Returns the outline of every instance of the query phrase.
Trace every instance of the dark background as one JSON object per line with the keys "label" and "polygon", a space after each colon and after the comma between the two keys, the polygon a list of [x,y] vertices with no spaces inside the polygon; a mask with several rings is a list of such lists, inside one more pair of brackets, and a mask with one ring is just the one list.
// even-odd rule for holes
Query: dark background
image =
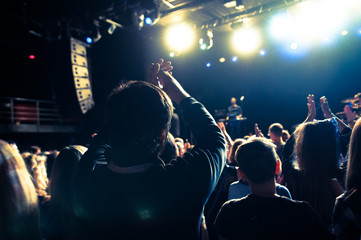
{"label": "dark background", "polygon": [[[88,56],[91,66],[92,86],[96,107],[85,115],[81,115],[76,99],[70,65],[69,39],[63,39],[55,41],[30,35],[23,18],[14,16],[13,12],[3,15],[1,39],[2,54],[0,90],[0,96],[33,98],[38,99],[52,99],[58,101],[65,116],[77,117],[84,121],[85,134],[89,134],[101,126],[103,119],[103,109],[105,97],[122,79],[146,79],[147,69],[151,61],[155,61],[159,58],[171,60],[175,68],[173,74],[190,94],[202,102],[213,115],[214,110],[228,108],[230,97],[246,96],[241,104],[244,114],[248,119],[246,123],[250,132],[254,123],[258,123],[265,134],[268,127],[273,122],[281,122],[286,129],[292,130],[292,126],[304,120],[307,113],[306,98],[309,93],[315,94],[316,98],[326,95],[334,113],[343,111],[342,99],[349,98],[361,91],[361,36],[357,33],[358,23],[349,26],[349,35],[337,37],[331,44],[314,46],[301,56],[286,53],[283,45],[273,42],[268,38],[264,37],[264,48],[267,52],[266,56],[240,57],[237,63],[230,62],[235,54],[229,45],[230,32],[220,32],[214,36],[214,47],[205,53],[196,48],[174,58],[170,58],[163,41],[163,31],[159,28],[153,30],[119,29],[112,35],[103,35],[103,38],[88,49]],[[221,57],[225,57],[227,62],[221,63],[217,60]],[[31,54],[35,55],[34,61],[27,58]],[[211,68],[206,68],[207,61],[212,64]]]}

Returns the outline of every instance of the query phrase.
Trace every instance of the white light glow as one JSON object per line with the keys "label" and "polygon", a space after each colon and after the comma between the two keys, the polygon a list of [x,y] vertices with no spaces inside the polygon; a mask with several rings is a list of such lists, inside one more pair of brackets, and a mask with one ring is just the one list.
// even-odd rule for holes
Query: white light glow
{"label": "white light glow", "polygon": [[279,14],[281,15],[277,15],[271,19],[270,28],[270,32],[271,34],[274,38],[279,40],[286,39],[290,37],[292,33],[292,21],[291,17],[287,14]]}
{"label": "white light glow", "polygon": [[242,53],[243,53],[247,54],[252,53],[258,50],[261,44],[261,36],[258,30],[257,30],[253,28],[242,28],[240,29],[235,31],[233,37],[233,45],[236,50]]}
{"label": "white light glow", "polygon": [[186,50],[186,49],[191,47],[194,43],[195,35],[194,31],[189,25],[183,24],[179,24],[181,25],[176,25],[169,28],[166,32],[166,41],[168,45],[172,50],[181,51]]}

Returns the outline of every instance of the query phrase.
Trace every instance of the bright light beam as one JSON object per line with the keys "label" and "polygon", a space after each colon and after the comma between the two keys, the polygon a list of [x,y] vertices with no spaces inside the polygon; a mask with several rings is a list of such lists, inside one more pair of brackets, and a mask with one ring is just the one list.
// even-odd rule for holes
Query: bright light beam
{"label": "bright light beam", "polygon": [[243,28],[236,30],[233,35],[233,45],[236,50],[241,53],[248,54],[252,53],[258,50],[261,44],[261,36],[258,30],[257,30],[253,28]]}
{"label": "bright light beam", "polygon": [[166,41],[167,45],[172,49],[170,50],[179,51],[183,51],[190,47],[194,44],[195,34],[192,28],[188,25],[184,24],[179,24],[181,25],[176,25],[169,28],[166,32]]}

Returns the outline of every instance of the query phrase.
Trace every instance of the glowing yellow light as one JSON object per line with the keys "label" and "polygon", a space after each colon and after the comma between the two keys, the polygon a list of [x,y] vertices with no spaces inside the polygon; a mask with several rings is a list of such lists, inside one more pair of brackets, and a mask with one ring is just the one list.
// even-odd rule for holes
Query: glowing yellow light
{"label": "glowing yellow light", "polygon": [[169,56],[172,57],[176,56],[175,55],[175,53],[174,52],[170,52]]}
{"label": "glowing yellow light", "polygon": [[222,58],[219,59],[219,62],[223,63],[224,61],[225,63],[226,59],[222,57]]}
{"label": "glowing yellow light", "polygon": [[261,44],[261,36],[259,32],[256,29],[252,28],[243,28],[238,30],[237,29],[234,33],[233,38],[233,44],[236,49],[240,52],[247,54],[254,52],[258,50]]}
{"label": "glowing yellow light", "polygon": [[169,28],[166,32],[166,41],[168,45],[172,50],[181,51],[182,51],[190,47],[194,44],[195,35],[193,30],[189,25],[185,24],[179,24],[181,25],[176,25]]}
{"label": "glowing yellow light", "polygon": [[348,33],[348,31],[347,30],[343,30],[341,33],[342,36],[346,36]]}

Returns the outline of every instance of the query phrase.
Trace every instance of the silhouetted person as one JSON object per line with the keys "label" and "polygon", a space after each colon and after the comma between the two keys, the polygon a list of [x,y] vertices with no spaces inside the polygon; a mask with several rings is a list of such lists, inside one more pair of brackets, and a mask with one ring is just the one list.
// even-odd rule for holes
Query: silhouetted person
{"label": "silhouetted person", "polygon": [[[204,107],[187,93],[169,72],[172,68],[169,61],[165,63],[161,60],[151,68],[151,83],[136,81],[131,81],[121,85],[113,91],[107,99],[105,114],[106,118],[107,138],[103,134],[98,134],[81,160],[78,174],[76,196],[76,211],[78,219],[78,238],[87,239],[200,239],[201,219],[204,205],[215,186],[225,163],[225,140],[214,120]],[[159,157],[165,144],[173,111],[171,99],[182,109],[184,118],[193,132],[197,145],[180,157],[166,165]],[[163,90],[157,86],[161,83]],[[108,138],[109,144],[105,143]]]}

